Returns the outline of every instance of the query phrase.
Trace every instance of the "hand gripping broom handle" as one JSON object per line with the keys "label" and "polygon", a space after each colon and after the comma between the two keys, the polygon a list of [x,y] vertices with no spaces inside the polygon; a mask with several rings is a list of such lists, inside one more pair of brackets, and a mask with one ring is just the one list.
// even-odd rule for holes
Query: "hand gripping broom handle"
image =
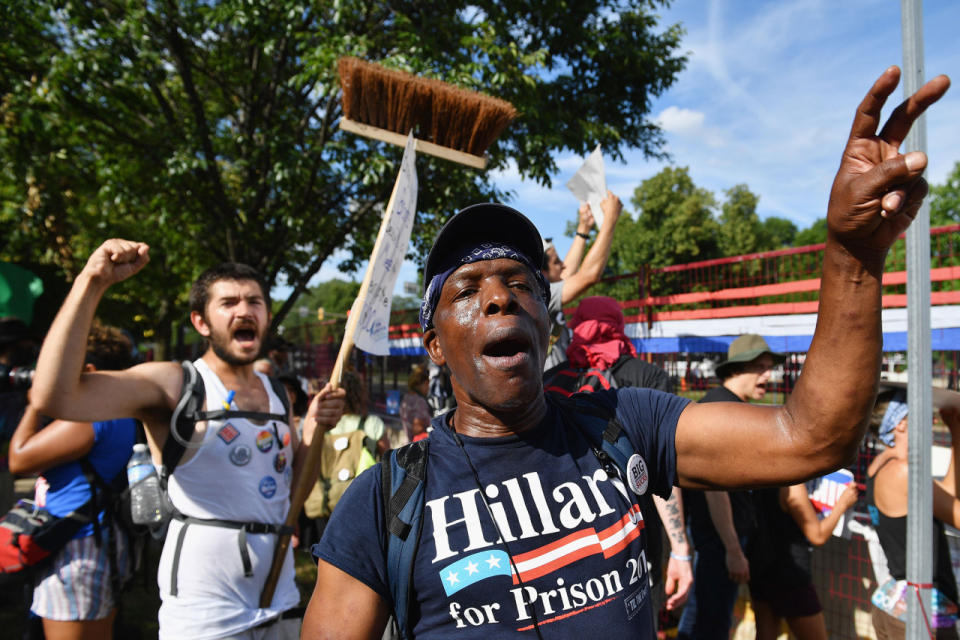
{"label": "hand gripping broom handle", "polygon": [[[354,346],[354,337],[364,301],[369,288],[373,267],[379,254],[388,221],[394,209],[394,202],[399,182],[399,174],[393,189],[378,234],[357,299],[361,304],[355,304],[353,312],[349,314],[344,337],[330,379],[332,388],[337,389],[340,383],[342,372]],[[318,476],[324,439],[322,432],[315,432],[300,471],[296,478],[289,511],[284,524],[292,529],[297,523],[301,509]],[[291,533],[279,534],[271,566],[262,590],[259,605],[262,609],[270,606],[291,539]]]}

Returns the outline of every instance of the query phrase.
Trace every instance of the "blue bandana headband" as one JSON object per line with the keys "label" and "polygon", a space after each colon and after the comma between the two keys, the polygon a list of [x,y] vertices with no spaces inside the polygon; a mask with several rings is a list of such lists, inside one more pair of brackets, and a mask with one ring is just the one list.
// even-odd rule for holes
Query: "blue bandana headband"
{"label": "blue bandana headband", "polygon": [[879,428],[878,433],[878,437],[887,447],[894,447],[894,428],[908,415],[908,407],[906,401],[906,397],[904,392],[898,391],[890,401]]}
{"label": "blue bandana headband", "polygon": [[464,248],[460,255],[451,262],[451,267],[433,276],[428,284],[420,307],[419,318],[421,328],[424,332],[433,325],[433,316],[435,312],[443,285],[449,276],[459,268],[465,265],[485,260],[502,259],[511,259],[527,266],[536,278],[544,304],[549,304],[549,288],[538,265],[534,265],[529,257],[507,244],[486,242]]}

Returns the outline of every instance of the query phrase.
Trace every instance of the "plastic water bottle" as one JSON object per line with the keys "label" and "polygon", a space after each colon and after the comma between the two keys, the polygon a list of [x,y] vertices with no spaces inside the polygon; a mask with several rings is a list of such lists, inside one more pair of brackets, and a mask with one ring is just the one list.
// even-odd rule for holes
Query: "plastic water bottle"
{"label": "plastic water bottle", "polygon": [[133,446],[133,452],[127,464],[127,476],[130,489],[131,517],[134,524],[150,526],[156,526],[164,520],[164,500],[160,486],[158,477],[146,444],[138,443]]}

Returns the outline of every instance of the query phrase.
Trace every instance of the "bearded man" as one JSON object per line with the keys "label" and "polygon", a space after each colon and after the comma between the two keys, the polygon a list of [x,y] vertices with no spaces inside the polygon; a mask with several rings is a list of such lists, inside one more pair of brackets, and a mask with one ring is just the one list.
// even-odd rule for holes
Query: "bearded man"
{"label": "bearded man", "polygon": [[[289,506],[290,493],[305,452],[282,401],[266,376],[253,370],[271,320],[269,290],[259,272],[244,264],[226,263],[203,272],[190,291],[190,321],[209,347],[194,364],[205,388],[205,410],[227,409],[247,414],[199,421],[168,481],[169,497],[176,511],[168,530],[157,575],[161,598],[159,634],[161,639],[267,638],[294,639],[299,636],[299,621],[284,614],[298,605],[300,597],[294,579],[292,548],[288,551],[271,606],[259,608],[259,598]],[[171,419],[181,399],[185,375],[179,363],[151,361],[123,371],[82,372],[85,343],[97,305],[108,287],[135,274],[149,262],[149,248],[143,243],[115,239],[106,241],[92,254],[73,285],[46,338],[39,357],[32,398],[41,412],[52,417],[84,422],[133,416],[144,423],[154,463],[159,467],[171,433]],[[315,420],[322,431],[334,427],[341,416],[343,392],[327,387],[314,398],[304,420]]]}

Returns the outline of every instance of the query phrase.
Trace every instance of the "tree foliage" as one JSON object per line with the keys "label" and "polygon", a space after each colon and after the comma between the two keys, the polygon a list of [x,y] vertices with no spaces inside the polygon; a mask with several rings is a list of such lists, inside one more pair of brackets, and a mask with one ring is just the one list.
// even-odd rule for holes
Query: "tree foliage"
{"label": "tree foliage", "polygon": [[727,199],[722,206],[719,221],[719,230],[718,243],[721,254],[727,256],[738,255],[756,252],[765,248],[767,239],[762,225],[756,211],[759,198],[749,190],[745,184],[739,184],[725,191]]}
{"label": "tree foliage", "polygon": [[[279,323],[335,248],[346,248],[349,256],[342,266],[352,268],[368,257],[396,172],[402,150],[339,132],[340,92],[335,63],[340,56],[353,55],[511,100],[522,115],[488,151],[491,169],[515,165],[521,176],[549,185],[558,151],[586,153],[599,142],[614,159],[633,147],[650,157],[661,157],[662,135],[648,117],[651,100],[669,87],[686,62],[679,48],[680,26],[660,27],[655,11],[660,2],[637,0],[426,2],[385,3],[368,0],[310,3],[293,0],[172,0],[158,4],[116,0],[96,3],[42,0],[32,3],[4,3],[0,23],[0,197],[1,258],[32,256],[74,275],[88,253],[108,236],[125,236],[147,241],[152,247],[152,266],[117,291],[102,311],[121,321],[138,314],[168,337],[171,320],[183,317],[187,284],[202,268],[223,260],[245,261],[263,271],[270,281],[292,285],[294,294],[277,309]],[[414,255],[423,256],[427,241],[448,215],[470,201],[505,198],[486,174],[424,156],[417,160],[420,186]]]}
{"label": "tree foliage", "polygon": [[[826,234],[825,220],[817,222],[809,229],[798,231],[794,223],[783,218],[770,217],[761,221],[757,213],[759,198],[743,183],[724,191],[725,199],[718,209],[717,200],[713,193],[694,184],[687,167],[667,167],[637,186],[631,201],[635,213],[623,212],[616,231],[606,275],[636,274],[645,269],[655,270],[662,267],[822,242]],[[609,295],[626,301],[647,295],[666,295],[689,290],[690,284],[676,275],[659,273],[643,278],[643,289],[638,288],[636,276],[607,282],[591,291],[591,295]],[[757,267],[734,266],[734,270]]]}
{"label": "tree foliage", "polygon": [[930,223],[932,227],[941,226],[960,223],[960,162],[957,162],[943,184],[932,186],[930,190]]}
{"label": "tree foliage", "polygon": [[763,231],[766,241],[766,245],[774,249],[788,247],[792,246],[798,232],[797,226],[791,221],[787,219],[774,216],[770,216],[762,221]]}
{"label": "tree foliage", "polygon": [[809,227],[798,232],[794,240],[794,246],[805,246],[822,243],[826,242],[827,234],[827,226],[826,217],[817,220]]}
{"label": "tree foliage", "polygon": [[631,201],[636,210],[636,220],[640,235],[629,238],[619,233],[617,239],[628,243],[639,264],[645,264],[656,267],[717,257],[719,249],[717,242],[718,226],[713,214],[716,202],[712,193],[695,185],[689,174],[688,168],[668,168],[641,183],[635,191]]}

